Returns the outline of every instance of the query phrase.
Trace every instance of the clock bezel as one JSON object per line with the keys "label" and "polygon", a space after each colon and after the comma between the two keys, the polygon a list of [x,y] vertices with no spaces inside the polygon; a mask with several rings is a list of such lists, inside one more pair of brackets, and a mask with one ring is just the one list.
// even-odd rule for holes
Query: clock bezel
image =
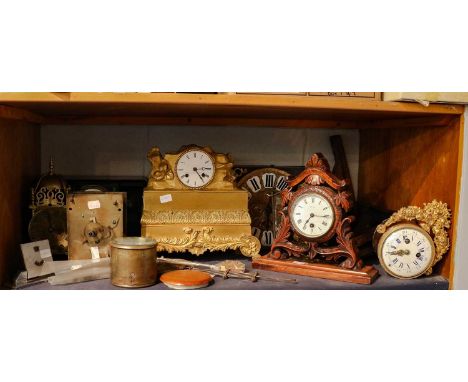
{"label": "clock bezel", "polygon": [[[216,161],[213,155],[204,149],[198,146],[192,146],[185,149],[179,153],[175,163],[174,173],[175,173],[177,181],[184,187],[191,190],[197,190],[205,188],[213,182],[216,176]],[[187,153],[194,151],[202,152],[207,155],[210,159],[212,163],[213,169],[213,175],[209,181],[202,186],[196,187],[189,186],[182,182],[179,176],[178,170],[178,164],[181,158]]]}
{"label": "clock bezel", "polygon": [[[291,228],[298,237],[305,241],[320,243],[326,242],[334,236],[338,225],[342,217],[342,209],[336,205],[334,201],[335,192],[328,188],[324,188],[323,186],[305,185],[295,192],[288,204],[288,212]],[[299,231],[296,228],[293,223],[292,212],[293,214],[293,207],[297,199],[298,199],[305,194],[317,194],[327,200],[332,207],[333,219],[333,223],[327,232],[321,236],[314,237],[312,238],[304,235]]]}
{"label": "clock bezel", "polygon": [[[417,224],[409,222],[404,223],[398,223],[391,226],[383,233],[379,239],[377,249],[377,253],[380,264],[386,273],[395,278],[408,280],[417,278],[425,274],[433,267],[436,255],[436,251],[433,239],[429,233]],[[420,272],[415,275],[409,276],[403,276],[399,274],[395,273],[389,269],[385,262],[383,258],[383,253],[382,249],[385,242],[388,237],[395,232],[404,229],[412,229],[417,231],[423,234],[428,240],[430,244],[431,248],[431,258],[427,266]]]}

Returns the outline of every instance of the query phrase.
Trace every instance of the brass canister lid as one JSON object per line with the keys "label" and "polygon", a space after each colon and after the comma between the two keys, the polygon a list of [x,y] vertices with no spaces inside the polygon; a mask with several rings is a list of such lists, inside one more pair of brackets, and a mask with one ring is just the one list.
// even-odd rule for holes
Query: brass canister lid
{"label": "brass canister lid", "polygon": [[152,248],[156,246],[156,242],[154,239],[146,237],[121,237],[113,240],[110,245],[113,247],[123,249],[147,249]]}

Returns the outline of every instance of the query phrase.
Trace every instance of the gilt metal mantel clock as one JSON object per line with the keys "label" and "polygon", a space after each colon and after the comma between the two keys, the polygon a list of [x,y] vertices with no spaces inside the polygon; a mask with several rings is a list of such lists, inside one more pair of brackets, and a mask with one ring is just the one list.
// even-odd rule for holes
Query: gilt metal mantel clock
{"label": "gilt metal mantel clock", "polygon": [[440,261],[449,249],[449,239],[447,231],[450,227],[450,218],[451,214],[446,203],[435,200],[421,207],[414,206],[402,207],[389,218],[377,226],[374,235],[373,244],[378,256],[382,268],[391,276],[402,279],[413,279],[425,275],[430,275],[435,264]]}
{"label": "gilt metal mantel clock", "polygon": [[143,235],[157,240],[157,251],[178,252],[188,251],[193,254],[199,255],[207,251],[224,251],[230,249],[239,249],[243,255],[250,257],[258,256],[260,248],[260,241],[251,234],[251,221],[248,210],[248,193],[236,187],[232,173],[232,158],[227,154],[216,153],[209,147],[202,147],[194,145],[187,145],[175,152],[162,156],[158,147],[152,147],[147,156],[152,165],[148,185],[144,191],[144,208],[141,222]]}
{"label": "gilt metal mantel clock", "polygon": [[305,166],[305,170],[296,177],[288,181],[288,187],[282,193],[281,223],[276,237],[271,246],[269,254],[253,261],[253,266],[257,268],[358,283],[369,284],[377,277],[378,273],[373,267],[363,265],[353,241],[351,227],[354,217],[348,214],[352,206],[351,193],[347,190],[349,181],[336,177],[330,170],[330,166],[321,153],[311,155]]}

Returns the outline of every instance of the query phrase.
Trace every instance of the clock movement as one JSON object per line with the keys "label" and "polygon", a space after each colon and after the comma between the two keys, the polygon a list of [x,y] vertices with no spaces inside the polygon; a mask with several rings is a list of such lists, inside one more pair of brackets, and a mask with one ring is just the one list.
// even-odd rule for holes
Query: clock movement
{"label": "clock movement", "polygon": [[69,260],[96,259],[110,257],[110,245],[113,239],[124,236],[125,216],[126,194],[122,192],[76,192],[68,194],[67,201],[67,220],[69,245],[68,256]]}
{"label": "clock movement", "polygon": [[423,208],[415,206],[403,207],[377,227],[374,236],[373,243],[378,255],[381,266],[391,276],[402,279],[411,279],[431,274],[433,266],[440,261],[449,248],[449,240],[447,232],[450,226],[450,212],[446,204],[435,200],[430,203],[425,204]]}
{"label": "clock movement", "polygon": [[198,256],[207,251],[224,251],[230,249],[239,249],[243,255],[251,257],[259,256],[260,241],[251,234],[251,221],[248,210],[248,192],[235,186],[232,172],[233,162],[228,154],[215,153],[210,147],[202,147],[195,145],[182,146],[176,153],[166,153],[163,157],[158,147],[152,147],[147,156],[152,166],[147,186],[144,191],[143,200],[144,204],[141,222],[143,236],[155,238],[157,245],[157,250],[171,252],[189,252]]}
{"label": "clock movement", "polygon": [[359,256],[354,242],[351,226],[355,218],[348,214],[352,206],[351,194],[348,189],[349,181],[345,179],[340,179],[331,172],[329,164],[321,153],[312,155],[299,175],[288,181],[288,186],[281,194],[282,203],[280,212],[281,222],[276,236],[267,255],[253,261],[253,266],[257,268],[358,283],[370,284],[378,275],[377,270],[370,266],[364,266]]}

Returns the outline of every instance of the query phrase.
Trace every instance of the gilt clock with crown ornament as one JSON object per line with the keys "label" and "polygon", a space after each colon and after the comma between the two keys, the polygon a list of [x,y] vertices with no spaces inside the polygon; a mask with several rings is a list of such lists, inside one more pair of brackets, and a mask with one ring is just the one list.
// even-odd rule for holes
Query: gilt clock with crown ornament
{"label": "gilt clock with crown ornament", "polygon": [[449,250],[450,244],[448,233],[450,226],[451,213],[446,203],[435,200],[429,203],[425,203],[423,207],[413,206],[402,207],[387,219],[377,226],[374,235],[373,244],[378,256],[382,268],[391,276],[402,279],[413,279],[425,275],[430,275],[436,263],[440,261]]}
{"label": "gilt clock with crown ornament", "polygon": [[234,185],[233,166],[231,155],[216,152],[207,146],[203,147],[194,144],[181,147],[178,151],[162,155],[158,147],[152,147],[147,156],[153,166],[143,196],[144,207],[141,222],[143,235],[156,239],[158,251],[175,252],[188,252],[199,256],[207,251],[216,251],[239,250],[245,256],[254,257],[259,255],[260,241],[251,234],[251,221],[248,210],[248,193]]}

